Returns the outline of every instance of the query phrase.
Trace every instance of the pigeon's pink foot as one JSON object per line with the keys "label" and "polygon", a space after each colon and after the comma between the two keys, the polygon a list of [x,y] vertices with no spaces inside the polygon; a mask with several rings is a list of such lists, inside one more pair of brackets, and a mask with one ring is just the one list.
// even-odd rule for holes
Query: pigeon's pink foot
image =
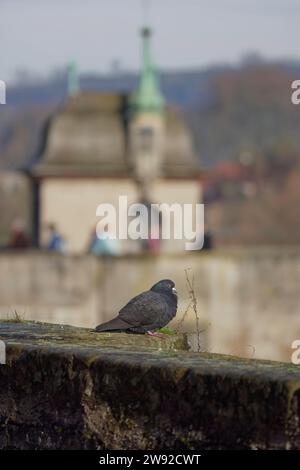
{"label": "pigeon's pink foot", "polygon": [[161,338],[165,338],[167,336],[162,333],[155,332],[149,331],[147,331],[146,335],[147,333],[147,335]]}

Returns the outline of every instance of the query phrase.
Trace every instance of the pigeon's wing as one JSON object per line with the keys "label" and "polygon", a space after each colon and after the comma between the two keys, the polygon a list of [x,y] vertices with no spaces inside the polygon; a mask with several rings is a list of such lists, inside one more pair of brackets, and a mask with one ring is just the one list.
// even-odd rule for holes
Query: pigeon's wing
{"label": "pigeon's wing", "polygon": [[133,327],[137,327],[139,326],[147,328],[154,327],[158,323],[160,319],[165,317],[168,312],[168,305],[166,299],[158,293],[151,291],[147,291],[140,294],[129,301],[120,311],[118,317]]}

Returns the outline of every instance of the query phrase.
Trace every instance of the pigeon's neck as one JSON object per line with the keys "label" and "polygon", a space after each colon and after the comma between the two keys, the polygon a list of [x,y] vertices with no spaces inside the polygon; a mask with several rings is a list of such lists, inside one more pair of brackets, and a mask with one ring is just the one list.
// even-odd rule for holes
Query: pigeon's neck
{"label": "pigeon's neck", "polygon": [[172,293],[164,293],[163,295],[170,301],[171,301],[174,306],[177,306],[177,300],[178,300],[176,295]]}

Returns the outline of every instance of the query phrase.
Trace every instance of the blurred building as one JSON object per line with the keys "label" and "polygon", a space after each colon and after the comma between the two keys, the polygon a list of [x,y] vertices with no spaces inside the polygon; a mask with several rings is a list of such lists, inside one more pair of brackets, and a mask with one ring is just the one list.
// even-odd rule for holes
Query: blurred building
{"label": "blurred building", "polygon": [[[69,96],[65,104],[52,116],[42,137],[41,151],[37,160],[30,170],[34,183],[35,228],[36,238],[41,240],[43,227],[53,222],[67,241],[70,252],[81,252],[86,249],[90,232],[97,222],[96,211],[97,206],[102,203],[112,203],[117,209],[119,195],[127,195],[129,204],[136,202],[161,203],[198,203],[201,199],[200,169],[194,150],[191,134],[182,116],[176,110],[166,106],[159,85],[157,71],[152,61],[150,45],[152,31],[146,27],[142,31],[142,66],[138,88],[133,96],[126,95],[80,92],[75,63],[69,69]],[[169,243],[168,248],[174,250],[176,245]]]}
{"label": "blurred building", "polygon": [[[71,65],[69,71],[69,98],[63,107],[51,118],[43,137],[42,148],[38,160],[31,170],[35,185],[35,228],[37,238],[41,239],[43,227],[50,223],[54,223],[68,242],[70,252],[80,252],[86,249],[90,232],[97,222],[96,209],[100,203],[111,203],[118,209],[118,195],[127,195],[129,203],[139,202],[196,203],[201,200],[200,172],[190,133],[184,120],[177,111],[166,106],[159,87],[157,71],[152,61],[150,48],[151,30],[145,27],[142,31],[142,67],[138,89],[133,96],[113,94],[89,93],[80,93],[75,64]],[[169,244],[169,248],[174,249],[174,245]]]}

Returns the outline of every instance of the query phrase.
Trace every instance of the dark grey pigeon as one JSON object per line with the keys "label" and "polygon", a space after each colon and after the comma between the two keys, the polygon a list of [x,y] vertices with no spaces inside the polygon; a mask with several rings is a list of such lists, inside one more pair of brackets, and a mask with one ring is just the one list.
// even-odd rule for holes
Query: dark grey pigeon
{"label": "dark grey pigeon", "polygon": [[176,314],[177,308],[177,292],[175,288],[175,283],[171,280],[162,280],[157,283],[148,291],[142,293],[131,299],[119,312],[117,317],[96,327],[96,332],[106,332],[110,331],[119,332],[124,331],[126,332],[155,335],[154,331],[167,325]]}

